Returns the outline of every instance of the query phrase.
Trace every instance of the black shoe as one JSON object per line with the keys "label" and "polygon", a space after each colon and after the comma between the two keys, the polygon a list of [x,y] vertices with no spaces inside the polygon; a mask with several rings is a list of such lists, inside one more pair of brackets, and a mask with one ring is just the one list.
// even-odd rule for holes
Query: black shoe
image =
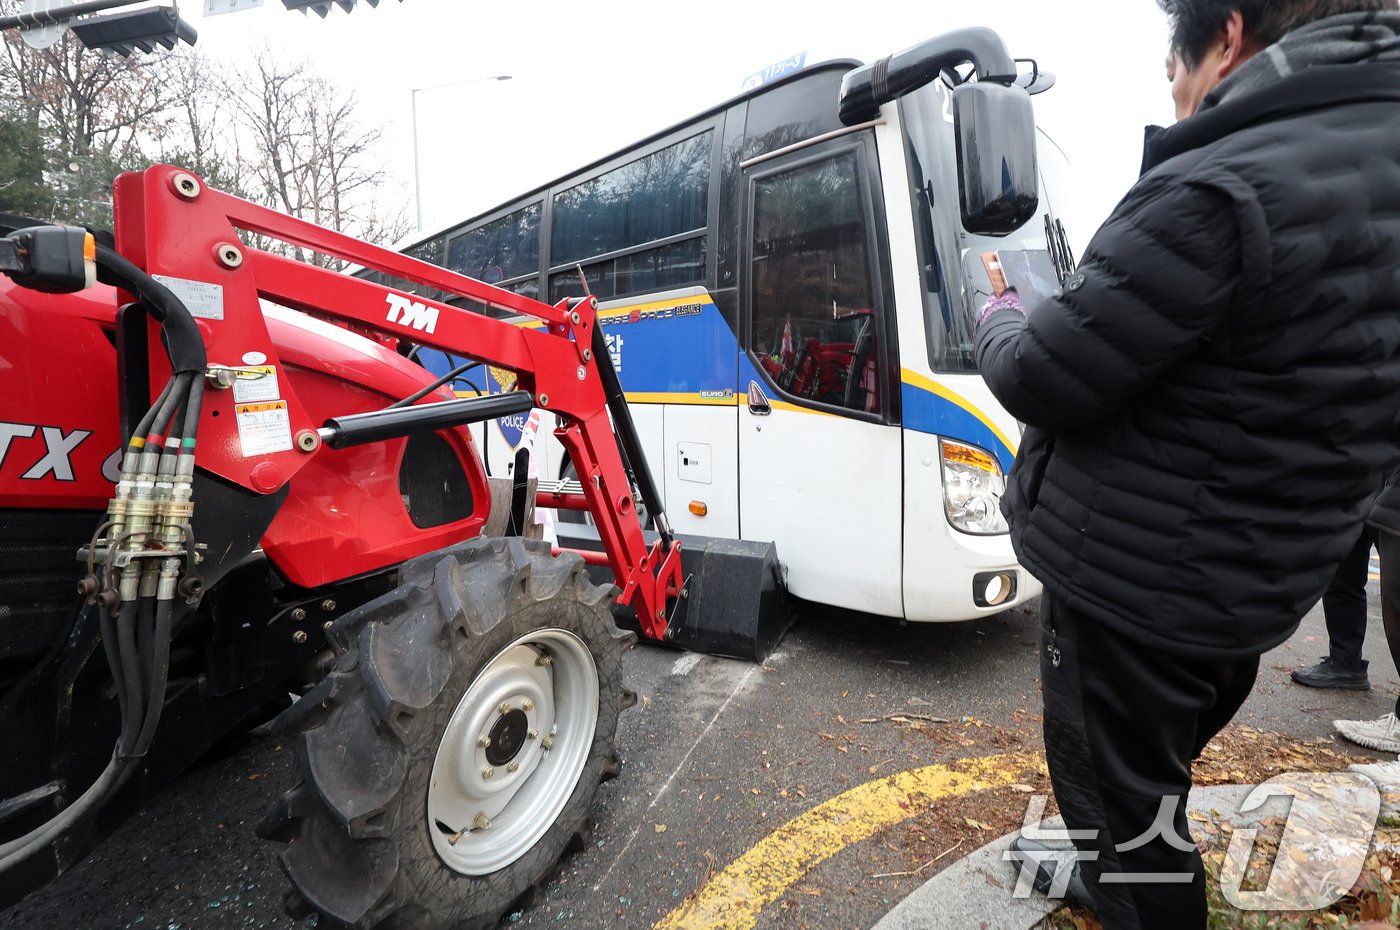
{"label": "black shoe", "polygon": [[1064,903],[1095,910],[1092,896],[1083,880],[1079,862],[1072,848],[1054,848],[1024,837],[1018,837],[1012,841],[1011,848],[1017,854],[1018,868],[1021,861],[1035,863],[1036,871],[1031,885],[1038,893],[1048,896],[1055,885],[1055,879],[1058,869],[1067,865],[1073,870],[1064,888],[1063,899]]}
{"label": "black shoe", "polygon": [[1333,661],[1332,657],[1327,656],[1314,666],[1292,670],[1291,677],[1295,682],[1308,687],[1326,689],[1369,690],[1371,686],[1367,672],[1369,662],[1360,659],[1356,665],[1342,665]]}

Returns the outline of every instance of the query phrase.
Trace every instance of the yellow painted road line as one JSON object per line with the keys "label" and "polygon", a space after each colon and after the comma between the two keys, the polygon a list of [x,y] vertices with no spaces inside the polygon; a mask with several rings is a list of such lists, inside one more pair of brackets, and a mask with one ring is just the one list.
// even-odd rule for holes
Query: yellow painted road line
{"label": "yellow painted road line", "polygon": [[861,785],[820,804],[774,831],[712,878],[696,895],[655,924],[653,930],[752,930],[763,907],[779,899],[795,883],[838,852],[900,822],[923,813],[939,800],[1017,783],[1027,767],[1043,768],[1044,762],[1038,754],[1011,753],[910,770]]}

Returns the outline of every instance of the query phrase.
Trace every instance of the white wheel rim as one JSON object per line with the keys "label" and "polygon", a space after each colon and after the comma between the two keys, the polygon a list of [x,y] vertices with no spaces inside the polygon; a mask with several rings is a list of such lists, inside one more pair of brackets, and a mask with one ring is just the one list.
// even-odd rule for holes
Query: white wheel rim
{"label": "white wheel rim", "polygon": [[544,629],[520,637],[488,661],[459,702],[439,744],[430,777],[427,801],[427,827],[437,854],[451,869],[466,875],[487,875],[511,864],[532,848],[553,824],[570,798],[588,761],[598,718],[599,675],[589,648],[577,635],[563,629]]}

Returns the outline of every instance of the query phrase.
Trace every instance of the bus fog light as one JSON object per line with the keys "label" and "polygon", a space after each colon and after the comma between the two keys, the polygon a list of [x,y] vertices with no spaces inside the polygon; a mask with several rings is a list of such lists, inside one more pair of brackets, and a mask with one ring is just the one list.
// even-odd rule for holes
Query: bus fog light
{"label": "bus fog light", "polygon": [[949,440],[939,440],[945,511],[950,524],[959,531],[975,535],[994,535],[1007,533],[1009,528],[1000,510],[1000,502],[1006,487],[1005,478],[1000,465],[992,455],[977,447]]}
{"label": "bus fog light", "polygon": [[1017,589],[1017,578],[1014,571],[976,573],[973,580],[973,596],[977,607],[998,607],[1014,599]]}

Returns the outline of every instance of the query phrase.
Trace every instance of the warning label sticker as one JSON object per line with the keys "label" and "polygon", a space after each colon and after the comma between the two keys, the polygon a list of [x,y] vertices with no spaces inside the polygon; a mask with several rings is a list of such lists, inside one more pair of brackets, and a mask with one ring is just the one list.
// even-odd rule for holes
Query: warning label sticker
{"label": "warning label sticker", "polygon": [[240,404],[276,400],[280,398],[276,366],[249,366],[236,369],[236,379],[233,387],[235,402]]}
{"label": "warning label sticker", "polygon": [[249,457],[291,450],[293,447],[288,406],[284,400],[274,400],[269,402],[237,404],[235,408],[242,455]]}

